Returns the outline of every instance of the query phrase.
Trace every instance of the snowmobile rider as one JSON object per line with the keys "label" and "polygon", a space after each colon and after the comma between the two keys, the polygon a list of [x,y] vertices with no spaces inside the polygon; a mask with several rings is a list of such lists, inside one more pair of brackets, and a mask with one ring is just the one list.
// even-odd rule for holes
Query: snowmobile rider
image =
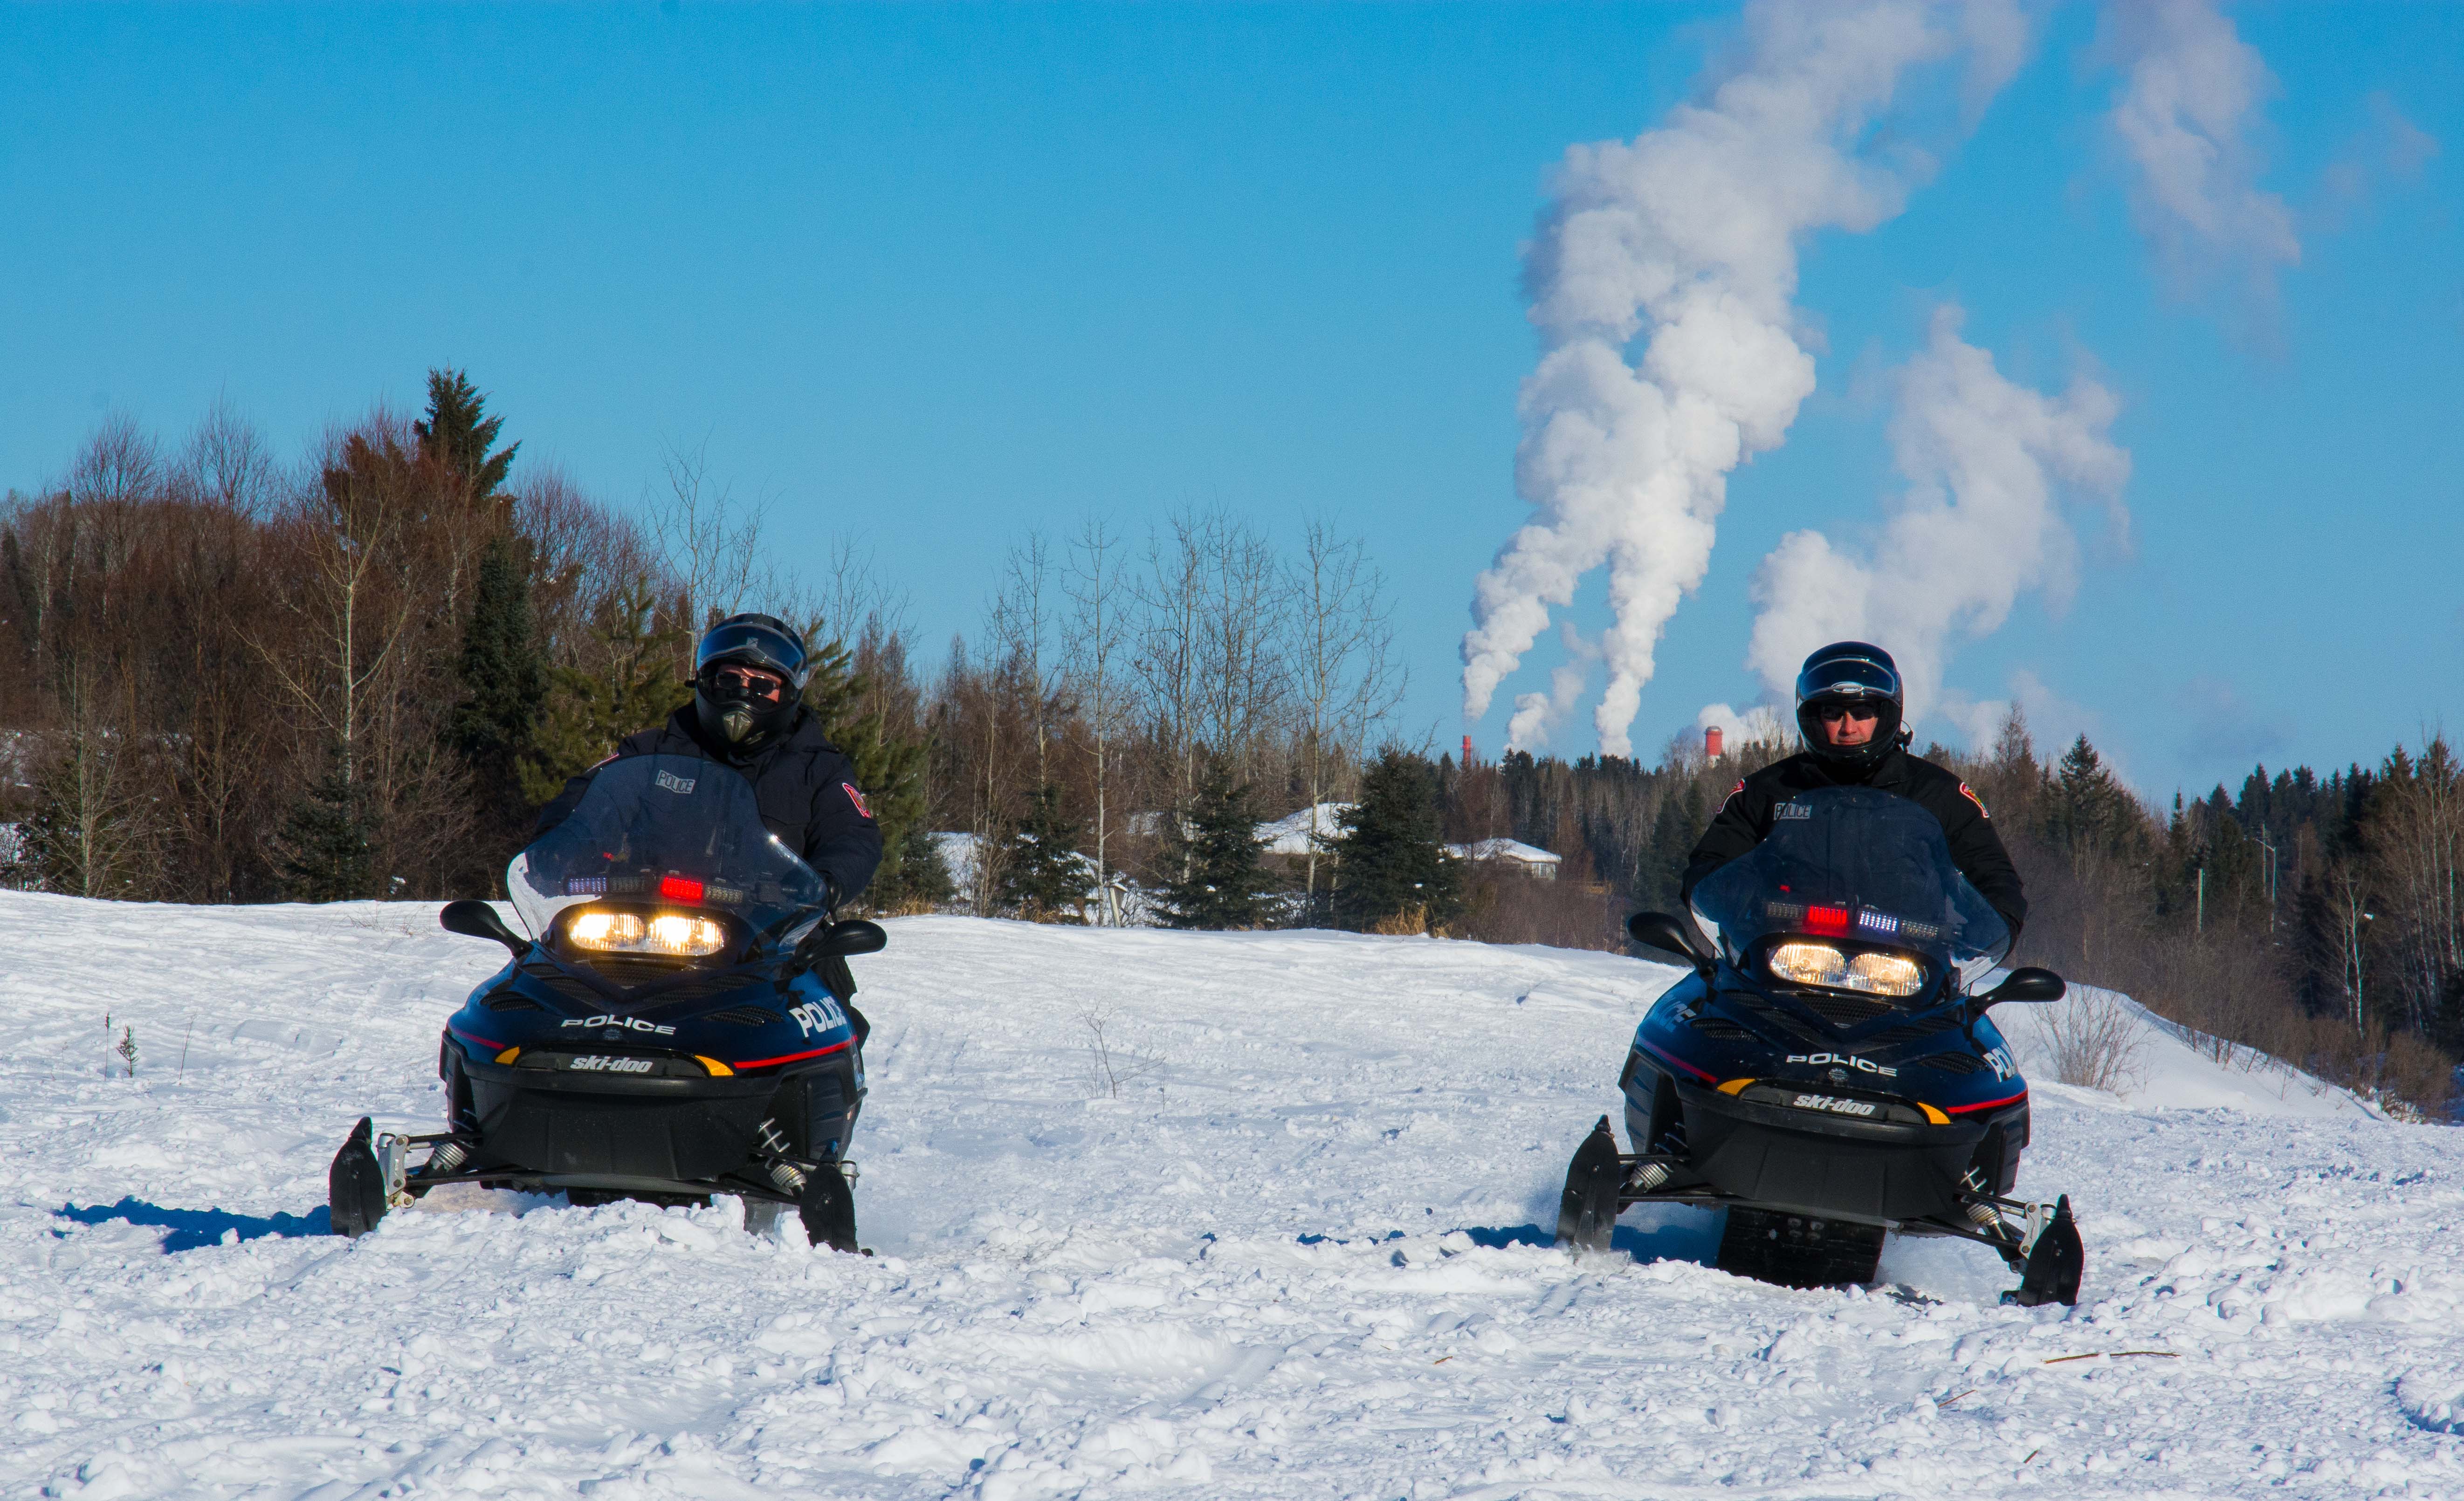
{"label": "snowmobile rider", "polygon": [[[762,823],[823,877],[831,908],[860,896],[883,859],[883,838],[857,783],[852,762],[825,734],[801,697],[811,674],[808,654],[800,635],[776,617],[740,613],[715,623],[698,642],[693,702],[671,713],[665,725],[625,737],[608,760],[646,754],[678,755],[715,761],[737,770],[754,786]],[[576,775],[540,813],[534,838],[558,826],[578,804],[599,768]]]}
{"label": "snowmobile rider", "polygon": [[1821,647],[1806,659],[1795,686],[1796,719],[1809,749],[1740,780],[1694,848],[1681,881],[1681,897],[1689,903],[1694,887],[1720,867],[1755,848],[1772,828],[1775,807],[1801,793],[1827,787],[1868,787],[1914,801],[1941,822],[1953,861],[1971,885],[2007,921],[2015,941],[2028,909],[2022,883],[1982,801],[1955,773],[1906,751],[1903,684],[1888,652],[1864,642],[1843,642]]}

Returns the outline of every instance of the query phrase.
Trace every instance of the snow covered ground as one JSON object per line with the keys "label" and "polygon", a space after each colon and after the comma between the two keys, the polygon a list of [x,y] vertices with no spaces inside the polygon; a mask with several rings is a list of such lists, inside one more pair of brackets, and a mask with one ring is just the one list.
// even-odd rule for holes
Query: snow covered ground
{"label": "snow covered ground", "polygon": [[[2382,1121],[2336,1093],[2219,1069],[2154,1032],[2127,1099],[2040,1083],[2022,1193],[2073,1193],[2090,1254],[2079,1309],[1999,1308],[2009,1274],[1973,1247],[1894,1243],[1880,1290],[1793,1293],[1706,1269],[1717,1220],[1697,1210],[1630,1215],[1613,1254],[1576,1262],[1544,1245],[1567,1155],[1603,1109],[1635,1018],[1673,971],[1609,955],[1407,939],[1066,929],[932,917],[893,922],[891,952],[857,963],[875,1029],[859,1202],[869,1260],[744,1234],[733,1205],[693,1212],[442,1191],[357,1243],[320,1234],[325,1163],[354,1118],[432,1127],[436,1030],[496,950],[437,932],[425,906],[150,908],[0,893],[0,1497],[456,1495],[1436,1497],[2464,1496],[2464,1132]],[[104,1015],[136,1032],[137,1077],[106,1077]]]}

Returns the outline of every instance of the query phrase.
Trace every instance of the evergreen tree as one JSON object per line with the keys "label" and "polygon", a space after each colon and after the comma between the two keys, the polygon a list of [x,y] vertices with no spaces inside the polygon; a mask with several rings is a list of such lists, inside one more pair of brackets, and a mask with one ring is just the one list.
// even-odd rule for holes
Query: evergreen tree
{"label": "evergreen tree", "polygon": [[647,579],[637,578],[604,600],[590,621],[586,656],[594,667],[559,667],[551,670],[544,709],[516,765],[522,795],[531,808],[546,803],[561,791],[566,779],[607,758],[623,736],[658,724],[689,699],[690,691],[676,677],[674,662],[681,649],[681,632],[664,624],[658,598]]}
{"label": "evergreen tree", "polygon": [[[479,780],[483,804],[511,805],[519,793],[513,776],[514,763],[530,746],[542,710],[548,683],[535,630],[524,545],[513,535],[497,535],[482,547],[474,586],[473,613],[465,628],[457,669],[466,693],[449,720],[448,738]],[[491,796],[490,789],[501,787],[503,794]]]}
{"label": "evergreen tree", "polygon": [[1422,926],[1433,929],[1455,916],[1460,906],[1460,874],[1441,847],[1434,772],[1425,758],[1389,747],[1363,774],[1359,800],[1342,815],[1343,833],[1331,843],[1339,863],[1334,907],[1339,925],[1364,931],[1416,914]]}
{"label": "evergreen tree", "polygon": [[811,649],[811,672],[803,700],[819,720],[825,736],[851,759],[862,791],[884,838],[884,858],[863,900],[880,908],[941,900],[935,891],[947,885],[947,872],[927,870],[912,882],[903,867],[909,851],[916,846],[910,834],[920,831],[925,810],[924,776],[928,748],[923,742],[891,734],[879,710],[866,707],[871,685],[854,667],[852,655],[843,641],[825,639],[822,621],[814,620],[803,631],[807,642],[822,642]]}
{"label": "evergreen tree", "polygon": [[370,835],[372,821],[363,785],[352,775],[345,752],[338,746],[331,753],[327,771],[290,810],[276,840],[276,869],[285,893],[296,901],[318,903],[368,899],[380,895]]}
{"label": "evergreen tree", "polygon": [[1174,820],[1167,841],[1169,866],[1184,873],[1161,894],[1169,925],[1178,928],[1246,929],[1262,926],[1267,916],[1264,899],[1274,883],[1263,865],[1249,787],[1236,781],[1226,758],[1210,757],[1185,817]]}
{"label": "evergreen tree", "polygon": [[2138,822],[2136,800],[2102,763],[2101,757],[2082,732],[2064,754],[2042,798],[2043,830],[2051,845],[2071,856],[2119,853],[2130,842]]}
{"label": "evergreen tree", "polygon": [[910,823],[894,850],[886,844],[884,864],[866,893],[866,902],[883,911],[941,907],[956,902],[957,892],[936,839],[920,817]]}
{"label": "evergreen tree", "polygon": [[1060,788],[1046,783],[1030,798],[1027,816],[1013,832],[1000,876],[1000,906],[1030,921],[1048,922],[1069,919],[1083,907],[1090,875],[1089,864],[1076,849],[1082,831],[1081,821],[1066,816]]}
{"label": "evergreen tree", "polygon": [[461,370],[438,368],[429,372],[429,408],[426,420],[413,424],[421,458],[440,468],[462,488],[468,500],[475,502],[495,497],[504,482],[519,443],[491,453],[504,419],[485,414],[485,400]]}

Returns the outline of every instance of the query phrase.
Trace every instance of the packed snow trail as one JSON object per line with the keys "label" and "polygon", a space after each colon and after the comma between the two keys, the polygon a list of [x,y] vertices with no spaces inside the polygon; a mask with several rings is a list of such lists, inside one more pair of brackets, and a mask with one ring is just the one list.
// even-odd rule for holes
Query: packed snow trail
{"label": "packed snow trail", "polygon": [[[1675,971],[1611,955],[1341,935],[1092,931],[937,918],[892,922],[891,952],[857,963],[875,1029],[858,1203],[869,1260],[744,1234],[733,1201],[691,1213],[445,1189],[357,1243],[320,1234],[325,1164],[355,1117],[432,1129],[436,1031],[498,951],[436,931],[429,906],[157,908],[1,894],[0,1054],[0,1496],[691,1496],[1694,1497],[2464,1495],[2463,1133],[2377,1120],[2337,1093],[2217,1068],[2150,1033],[2145,1088],[2127,1101],[2042,1083],[2021,1192],[2075,1196],[2090,1257],[2077,1310],[1997,1307],[2011,1275],[1977,1247],[1893,1242],[1880,1291],[1790,1292],[1706,1269],[1718,1219],[1695,1210],[1628,1215],[1614,1253],[1576,1262],[1544,1245],[1568,1154],[1603,1110],[1636,1017]],[[137,1078],[105,1077],[104,1012],[138,1041]]]}

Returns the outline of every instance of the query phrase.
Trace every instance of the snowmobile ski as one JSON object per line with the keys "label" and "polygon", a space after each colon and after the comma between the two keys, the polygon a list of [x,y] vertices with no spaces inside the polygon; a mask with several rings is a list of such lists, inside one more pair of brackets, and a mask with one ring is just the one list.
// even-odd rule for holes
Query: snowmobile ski
{"label": "snowmobile ski", "polygon": [[2076,1305],[2084,1264],[2083,1247],[2066,1195],[2058,1197],[2053,1217],[2038,1234],[2026,1255],[2020,1288],[2003,1294],[2004,1303],[2032,1307],[2052,1303]]}
{"label": "snowmobile ski", "polygon": [[1615,1223],[1620,1208],[1619,1190],[1626,1171],[1608,1117],[1603,1115],[1577,1151],[1570,1167],[1563,1191],[1554,1245],[1597,1251],[1610,1249]]}
{"label": "snowmobile ski", "polygon": [[334,1158],[329,1170],[329,1203],[332,1232],[353,1239],[373,1229],[390,1208],[385,1174],[374,1147],[372,1119],[363,1116]]}

